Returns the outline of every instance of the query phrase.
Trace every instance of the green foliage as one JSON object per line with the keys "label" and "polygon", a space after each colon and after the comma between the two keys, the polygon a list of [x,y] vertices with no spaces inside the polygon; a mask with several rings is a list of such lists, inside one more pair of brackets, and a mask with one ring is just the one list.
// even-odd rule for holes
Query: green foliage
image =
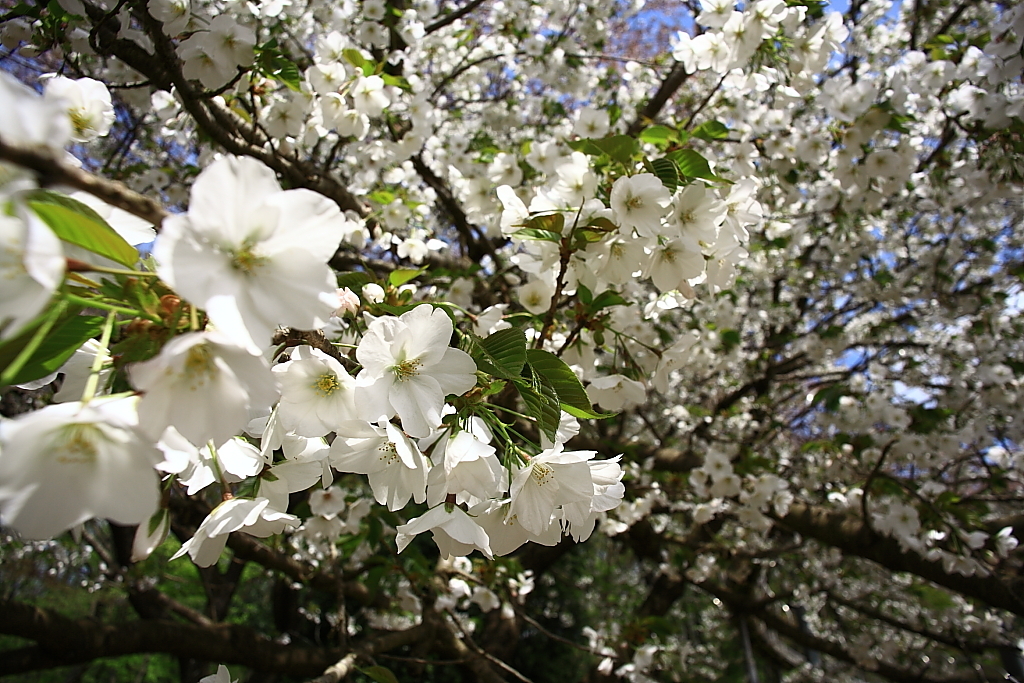
{"label": "green foliage", "polygon": [[587,138],[567,142],[569,146],[576,151],[580,151],[590,156],[606,156],[612,160],[624,165],[629,165],[638,152],[639,146],[635,138],[625,135],[615,135],[599,139]]}
{"label": "green foliage", "polygon": [[68,196],[48,190],[35,190],[27,195],[26,202],[36,215],[48,225],[59,238],[129,267],[134,266],[139,258],[138,251],[124,240],[111,226],[90,207]]}
{"label": "green foliage", "polygon": [[262,45],[255,48],[256,58],[254,67],[257,74],[277,81],[282,83],[291,90],[297,92],[301,91],[302,76],[295,62],[280,50],[276,39],[271,39]]}

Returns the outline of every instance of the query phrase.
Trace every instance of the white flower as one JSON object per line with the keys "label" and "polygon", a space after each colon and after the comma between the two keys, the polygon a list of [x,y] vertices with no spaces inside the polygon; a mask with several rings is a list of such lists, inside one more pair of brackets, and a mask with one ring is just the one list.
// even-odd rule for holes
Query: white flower
{"label": "white flower", "polygon": [[273,371],[281,386],[282,394],[278,409],[278,416],[284,428],[304,437],[321,437],[332,431],[342,422],[356,418],[355,401],[355,382],[338,361],[319,350],[308,346],[299,346],[291,353],[291,360],[274,366]]}
{"label": "white flower", "polygon": [[189,0],[149,0],[148,9],[151,15],[163,24],[163,33],[168,36],[175,36],[182,32],[187,26],[191,17],[190,4]]}
{"label": "white flower", "polygon": [[529,220],[529,212],[525,204],[510,185],[501,185],[496,190],[497,195],[502,204],[503,208],[500,220],[500,226],[502,233],[508,235],[522,228],[522,224]]}
{"label": "white flower", "polygon": [[461,431],[454,436],[446,436],[433,448],[432,457],[434,462],[443,463],[443,467],[435,467],[428,482],[428,505],[436,505],[443,501],[448,494],[458,494],[457,502],[467,502],[466,493],[479,500],[496,496],[507,488],[505,473],[496,455],[496,449],[482,441],[470,431]]}
{"label": "white flower", "polygon": [[551,517],[556,507],[565,504],[585,501],[589,504],[594,495],[593,481],[587,461],[594,457],[595,451],[564,451],[561,443],[534,457],[514,475],[510,490],[511,504],[510,512],[524,529],[533,534],[541,534],[549,528]]}
{"label": "white flower", "polygon": [[594,379],[586,389],[588,396],[592,402],[597,403],[607,410],[613,411],[626,410],[640,405],[644,402],[646,395],[646,389],[642,383],[620,375],[611,375]]}
{"label": "white flower", "polygon": [[562,534],[559,525],[550,525],[540,534],[531,533],[520,524],[517,516],[510,511],[509,501],[484,501],[471,508],[468,513],[474,520],[487,533],[492,554],[496,556],[503,556],[512,552],[528,541],[547,546],[554,546],[560,541]]}
{"label": "white flower", "polygon": [[662,292],[677,290],[685,291],[689,284],[695,284],[698,279],[702,278],[706,261],[701,253],[688,250],[681,240],[668,240],[655,247],[651,254],[649,263],[645,271],[645,275],[650,277],[655,286]]}
{"label": "white flower", "polygon": [[594,489],[593,497],[589,500],[563,504],[562,509],[562,517],[569,533],[577,543],[588,539],[595,527],[598,514],[616,508],[622,501],[626,489],[621,481],[624,474],[619,463],[621,455],[608,460],[592,461],[588,462]]}
{"label": "white flower", "polygon": [[159,438],[168,425],[172,425],[191,442],[201,446],[212,440],[215,445],[220,445],[236,434],[248,423],[250,410],[257,411],[270,408],[278,393],[274,378],[265,359],[252,355],[217,332],[189,333],[175,338],[166,344],[157,357],[129,367],[129,376],[133,385],[144,394],[139,406],[139,417],[142,428],[154,438]]}
{"label": "white flower", "polygon": [[362,114],[371,117],[379,116],[390,103],[389,96],[383,91],[385,84],[381,76],[373,75],[368,77],[360,76],[352,88],[351,92],[355,109]]}
{"label": "white flower", "polygon": [[541,315],[547,312],[550,307],[552,297],[554,296],[554,288],[544,280],[539,278],[533,278],[526,284],[519,287],[517,293],[521,304],[526,310],[535,315]]}
{"label": "white flower", "polygon": [[415,535],[430,530],[444,560],[455,555],[459,557],[468,555],[475,549],[481,551],[487,558],[492,559],[489,536],[465,511],[456,506],[438,505],[420,517],[396,528],[398,534],[396,538],[398,552],[402,552]]}
{"label": "white flower", "polygon": [[595,109],[590,107],[584,107],[579,110],[577,119],[574,126],[573,133],[581,137],[590,138],[602,138],[607,134],[610,128],[610,117],[607,111]]}
{"label": "white flower", "polygon": [[310,494],[309,502],[310,508],[314,515],[326,517],[333,517],[347,508],[347,503],[345,495],[343,490],[337,487],[331,487],[331,488],[316,490]]}
{"label": "white flower", "polygon": [[109,91],[103,83],[90,78],[84,78],[73,80],[65,77],[57,76],[46,81],[44,89],[44,97],[60,103],[66,110],[72,125],[72,140],[78,142],[88,142],[107,134],[115,118],[114,110]]}
{"label": "white flower", "polygon": [[609,199],[616,220],[622,228],[634,228],[644,237],[652,237],[659,234],[662,216],[671,202],[671,195],[658,178],[649,172],[629,177],[623,176],[616,180],[612,187]]}
{"label": "white flower", "polygon": [[377,427],[364,423],[355,423],[344,433],[354,435],[336,438],[331,447],[331,466],[340,471],[367,475],[376,500],[393,511],[403,508],[412,497],[419,504],[426,499],[426,486],[430,464],[412,440],[389,422],[382,421],[381,427]]}
{"label": "white flower", "polygon": [[[270,467],[259,482],[259,495],[268,498],[272,508],[283,510],[287,509],[289,502],[289,495],[298,491],[305,491],[331,475],[328,458],[330,449],[323,439],[296,437],[306,444],[302,451]],[[329,485],[330,479],[325,481]]]}
{"label": "white flower", "polygon": [[159,509],[147,522],[143,522],[137,528],[133,543],[131,558],[132,562],[140,562],[150,556],[154,550],[161,545],[166,538],[170,527],[170,516],[166,509]]}
{"label": "white flower", "polygon": [[61,149],[71,138],[71,122],[62,103],[44,98],[5,71],[0,70],[0,102],[4,103],[0,108],[0,137],[5,143],[31,147],[48,147],[55,150]]}
{"label": "white flower", "polygon": [[60,241],[53,232],[32,213],[27,212],[24,217],[5,215],[0,211],[0,338],[11,336],[40,313],[49,301],[53,293],[63,280],[65,260]]}
{"label": "white flower", "polygon": [[251,499],[233,498],[222,503],[210,513],[197,530],[193,537],[184,543],[181,547],[170,559],[175,559],[188,553],[195,564],[201,567],[209,567],[217,561],[225,546],[229,534],[236,531],[241,531],[257,537],[266,537],[280,533],[287,527],[297,527],[301,521],[296,517],[270,508],[268,499],[264,498]]}
{"label": "white flower", "polygon": [[268,344],[277,325],[309,329],[320,327],[337,305],[336,280],[327,264],[343,238],[345,221],[336,204],[319,194],[303,189],[282,191],[271,169],[250,158],[226,157],[214,162],[200,174],[192,189],[189,213],[168,218],[153,250],[160,276],[183,296],[204,308],[215,326],[244,346],[258,352]]}
{"label": "white flower", "polygon": [[135,398],[94,401],[86,405],[77,402],[52,405],[11,420],[0,421],[0,520],[28,539],[50,538],[93,517],[108,518],[125,525],[144,523],[156,510],[159,499],[158,479],[153,466],[160,460],[159,453],[135,428]]}
{"label": "white flower", "polygon": [[416,437],[425,437],[440,425],[444,397],[449,394],[461,395],[476,385],[476,367],[471,357],[463,351],[449,347],[453,324],[445,312],[428,305],[421,305],[397,318],[388,316],[373,320],[357,349],[356,355],[363,368],[358,377],[357,404],[364,418],[372,421],[398,414],[405,432]]}
{"label": "white flower", "polygon": [[204,677],[205,678],[200,679],[199,683],[236,683],[236,679],[231,679],[229,669],[223,664],[218,666],[216,674]]}
{"label": "white flower", "polygon": [[177,51],[184,62],[183,74],[186,78],[200,80],[205,87],[213,89],[223,86],[237,74],[237,67],[247,67],[251,65],[255,57],[254,47],[256,42],[255,32],[250,28],[241,25],[228,13],[223,13],[214,18],[209,24],[208,31],[195,33],[178,46]]}

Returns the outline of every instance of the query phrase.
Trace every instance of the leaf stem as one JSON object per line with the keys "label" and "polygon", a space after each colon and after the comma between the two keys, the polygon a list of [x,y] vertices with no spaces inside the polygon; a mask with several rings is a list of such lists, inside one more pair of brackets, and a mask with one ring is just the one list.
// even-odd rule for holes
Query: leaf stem
{"label": "leaf stem", "polygon": [[94,359],[87,382],[82,395],[81,402],[84,404],[88,403],[95,395],[98,388],[99,374],[105,362],[109,359],[108,350],[115,319],[115,311],[110,311],[107,316],[101,336],[100,343],[100,347]]}
{"label": "leaf stem", "polygon": [[0,375],[0,386],[5,386],[11,384],[13,380],[39,347],[53,326],[65,311],[68,303],[66,299],[62,299],[51,309],[48,315],[30,340],[13,361]]}

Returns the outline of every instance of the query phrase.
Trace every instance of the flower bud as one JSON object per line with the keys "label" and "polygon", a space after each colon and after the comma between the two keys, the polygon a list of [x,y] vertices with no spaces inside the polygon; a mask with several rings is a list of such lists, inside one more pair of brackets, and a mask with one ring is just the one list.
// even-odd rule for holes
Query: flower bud
{"label": "flower bud", "polygon": [[381,286],[375,283],[368,283],[362,287],[362,297],[372,303],[378,304],[383,302],[385,297],[385,291]]}

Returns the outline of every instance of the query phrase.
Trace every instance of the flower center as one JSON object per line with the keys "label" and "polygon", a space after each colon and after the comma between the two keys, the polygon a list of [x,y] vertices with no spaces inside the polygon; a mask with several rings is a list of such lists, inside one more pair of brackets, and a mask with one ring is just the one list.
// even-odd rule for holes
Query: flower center
{"label": "flower center", "polygon": [[253,249],[254,245],[252,241],[246,240],[237,251],[231,252],[231,264],[232,268],[247,275],[251,275],[268,261],[268,257],[257,254]]}
{"label": "flower center", "polygon": [[629,198],[625,203],[628,208],[634,210],[639,209],[643,207],[643,197],[634,195],[629,197]]}
{"label": "flower center", "polygon": [[71,121],[73,129],[76,135],[80,136],[92,129],[91,121],[88,116],[80,109],[75,108],[67,110]]}
{"label": "flower center", "polygon": [[341,384],[339,383],[335,374],[331,373],[324,373],[316,379],[312,386],[315,391],[322,397],[327,397],[333,394],[337,389],[341,388]]}
{"label": "flower center", "polygon": [[378,446],[379,459],[387,465],[391,465],[398,461],[399,459],[395,445],[389,441]]}
{"label": "flower center", "polygon": [[392,369],[398,381],[404,381],[420,374],[420,369],[422,365],[421,361],[417,359],[409,359],[393,366]]}
{"label": "flower center", "polygon": [[544,486],[544,485],[552,482],[554,478],[553,468],[542,463],[534,463],[532,466],[532,470],[531,474],[538,486]]}
{"label": "flower center", "polygon": [[184,362],[184,375],[191,383],[190,389],[194,391],[199,388],[216,373],[214,358],[205,344],[196,344],[189,349]]}
{"label": "flower center", "polygon": [[95,442],[104,436],[96,425],[88,423],[69,424],[59,430],[52,447],[57,455],[57,461],[64,464],[90,464],[96,461],[98,454]]}

